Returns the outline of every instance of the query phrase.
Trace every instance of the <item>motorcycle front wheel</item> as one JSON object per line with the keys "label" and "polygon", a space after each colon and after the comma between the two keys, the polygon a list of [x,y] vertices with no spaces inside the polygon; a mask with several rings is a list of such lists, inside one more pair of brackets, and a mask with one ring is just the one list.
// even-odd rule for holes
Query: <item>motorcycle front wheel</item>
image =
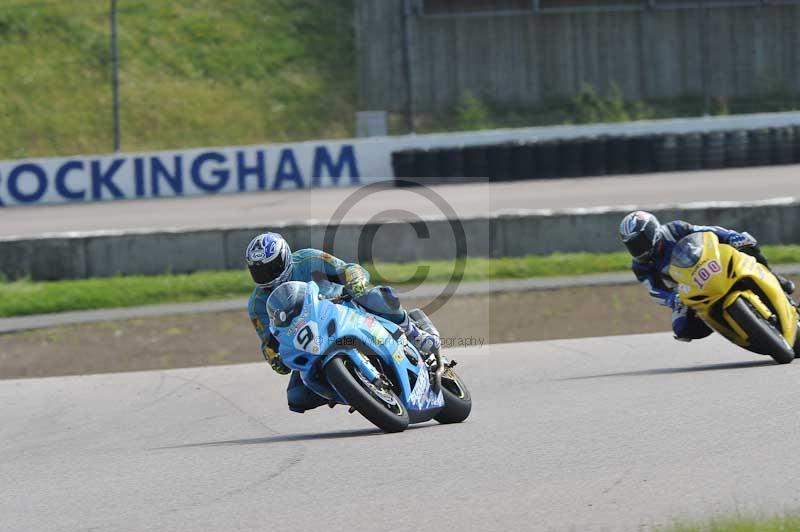
{"label": "motorcycle front wheel", "polygon": [[328,381],[342,398],[352,407],[368,420],[385,432],[390,433],[403,431],[409,426],[409,417],[407,409],[391,388],[374,384],[364,377],[346,355],[342,354],[335,357],[325,366],[325,373]]}
{"label": "motorcycle front wheel", "polygon": [[795,354],[793,349],[786,342],[779,330],[762,317],[749,303],[739,298],[727,309],[730,315],[747,334],[750,342],[751,349],[756,352],[769,355],[779,364],[786,364],[793,361]]}
{"label": "motorcycle front wheel", "polygon": [[433,418],[438,422],[443,424],[454,423],[459,423],[465,420],[470,414],[472,405],[470,392],[459,377],[452,368],[447,368],[442,376],[442,391],[444,398],[445,404],[442,410]]}

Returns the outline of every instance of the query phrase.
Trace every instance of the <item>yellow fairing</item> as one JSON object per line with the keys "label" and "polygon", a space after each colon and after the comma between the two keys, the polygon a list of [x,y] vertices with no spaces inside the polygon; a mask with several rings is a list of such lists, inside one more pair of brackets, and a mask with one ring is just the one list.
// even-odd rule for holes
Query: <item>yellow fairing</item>
{"label": "yellow fairing", "polygon": [[[702,235],[702,252],[698,261],[691,267],[680,267],[673,262],[670,266],[670,276],[677,282],[680,299],[688,307],[694,310],[707,324],[733,342],[743,347],[748,347],[749,342],[746,334],[728,314],[727,309],[740,297],[745,299],[766,319],[772,315],[770,308],[774,308],[780,330],[789,345],[795,345],[798,316],[797,310],[790,304],[775,276],[751,256],[741,253],[729,245],[721,244],[714,233],[705,231]],[[767,301],[762,301],[759,290]]]}

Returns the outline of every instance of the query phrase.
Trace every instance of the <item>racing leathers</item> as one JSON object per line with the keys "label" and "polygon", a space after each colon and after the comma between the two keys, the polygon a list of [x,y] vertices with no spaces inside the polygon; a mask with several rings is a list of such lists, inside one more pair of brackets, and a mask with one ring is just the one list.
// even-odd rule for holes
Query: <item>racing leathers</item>
{"label": "racing leathers", "polygon": [[[703,338],[711,334],[712,330],[693,311],[682,304],[677,293],[677,284],[669,275],[669,266],[673,248],[680,239],[692,233],[709,231],[714,233],[721,243],[730,245],[742,252],[752,256],[761,264],[769,268],[768,262],[761,252],[755,238],[747,232],[738,232],[717,226],[694,225],[684,221],[677,220],[664,224],[658,229],[661,233],[657,247],[650,260],[633,260],[632,268],[637,280],[646,286],[651,297],[658,303],[672,309],[672,326],[675,338],[684,341]],[[792,292],[794,287],[792,282],[776,274],[781,286],[787,294]]]}
{"label": "racing leathers", "polygon": [[[368,287],[369,275],[359,264],[347,263],[325,252],[314,249],[302,249],[292,253],[292,271],[289,280],[306,282],[315,281],[319,285],[321,294],[326,297],[338,297],[345,289],[365,310],[402,325],[409,319],[393,289],[385,286]],[[282,362],[278,353],[279,347],[277,340],[270,333],[266,302],[271,292],[261,287],[256,287],[251,294],[248,305],[249,316],[261,341],[261,349],[264,356],[274,370],[281,374],[287,374],[291,371]],[[303,384],[299,372],[292,371],[287,391],[288,406],[292,411],[301,412],[325,404],[327,400],[311,391]]]}

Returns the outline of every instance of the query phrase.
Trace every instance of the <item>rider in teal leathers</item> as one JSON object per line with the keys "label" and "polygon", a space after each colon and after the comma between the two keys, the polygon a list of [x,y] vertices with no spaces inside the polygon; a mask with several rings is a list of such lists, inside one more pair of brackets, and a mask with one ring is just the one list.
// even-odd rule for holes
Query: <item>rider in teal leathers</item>
{"label": "rider in teal leathers", "polygon": [[[278,353],[279,345],[270,332],[266,303],[271,292],[279,285],[288,281],[318,282],[320,293],[327,297],[336,297],[344,292],[350,295],[366,310],[398,324],[409,340],[422,352],[430,353],[440,348],[439,337],[420,329],[410,318],[401,305],[394,290],[385,286],[368,287],[369,275],[360,265],[343,261],[323,251],[312,249],[303,249],[292,253],[288,243],[278,233],[264,233],[251,240],[245,254],[246,263],[256,286],[251,294],[248,305],[249,316],[260,338],[262,353],[273,369],[280,374],[287,374],[291,372],[282,362]],[[299,372],[293,370],[287,390],[287,398],[290,410],[301,413],[327,403],[326,399],[314,393],[303,384]]]}

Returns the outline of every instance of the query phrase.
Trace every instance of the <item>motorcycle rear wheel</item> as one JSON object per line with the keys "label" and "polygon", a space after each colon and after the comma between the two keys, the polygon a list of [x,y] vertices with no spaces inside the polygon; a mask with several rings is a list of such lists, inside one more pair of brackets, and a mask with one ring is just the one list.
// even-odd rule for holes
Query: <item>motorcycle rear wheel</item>
{"label": "motorcycle rear wheel", "polygon": [[[328,381],[347,403],[380,429],[388,433],[401,432],[409,426],[409,417],[408,412],[403,403],[392,390],[373,390],[357,376],[355,367],[346,356],[342,355],[333,358],[324,369]],[[386,399],[381,398],[382,394]]]}
{"label": "motorcycle rear wheel", "polygon": [[793,361],[795,354],[793,349],[788,346],[785,340],[777,329],[770,324],[745,301],[739,298],[728,308],[728,312],[736,322],[748,335],[751,344],[757,352],[770,355],[778,364],[787,364]]}
{"label": "motorcycle rear wheel", "polygon": [[459,423],[465,420],[470,414],[472,405],[470,392],[452,368],[447,368],[442,377],[442,392],[444,397],[445,405],[434,418],[438,422],[444,424],[455,423]]}

